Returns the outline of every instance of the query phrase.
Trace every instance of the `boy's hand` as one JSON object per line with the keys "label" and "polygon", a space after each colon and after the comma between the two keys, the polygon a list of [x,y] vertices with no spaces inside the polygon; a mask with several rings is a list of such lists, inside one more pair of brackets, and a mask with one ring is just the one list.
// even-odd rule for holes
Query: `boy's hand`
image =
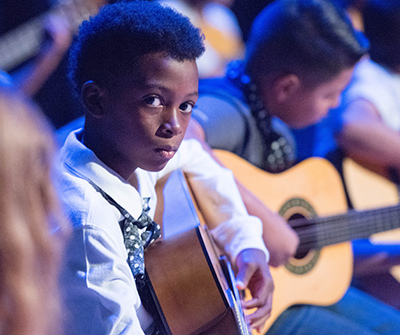
{"label": "boy's hand", "polygon": [[243,308],[248,309],[256,308],[257,310],[248,316],[248,320],[252,328],[258,330],[265,324],[266,320],[270,317],[272,305],[272,296],[274,288],[273,280],[270,272],[268,263],[266,262],[265,255],[261,250],[255,249],[244,249],[237,257],[236,264],[237,268],[236,283],[238,289],[241,290],[248,288],[251,293],[252,299],[242,302]]}

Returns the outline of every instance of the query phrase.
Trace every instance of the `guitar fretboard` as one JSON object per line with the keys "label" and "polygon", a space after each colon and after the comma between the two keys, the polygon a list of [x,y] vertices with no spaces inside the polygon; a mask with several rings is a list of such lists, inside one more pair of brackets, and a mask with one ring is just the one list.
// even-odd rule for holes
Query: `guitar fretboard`
{"label": "guitar fretboard", "polygon": [[351,210],[344,214],[334,216],[303,219],[291,221],[291,224],[300,237],[300,245],[298,251],[303,252],[313,249],[319,249],[326,246],[362,238],[366,238],[376,233],[394,229],[400,227],[400,205],[362,211]]}

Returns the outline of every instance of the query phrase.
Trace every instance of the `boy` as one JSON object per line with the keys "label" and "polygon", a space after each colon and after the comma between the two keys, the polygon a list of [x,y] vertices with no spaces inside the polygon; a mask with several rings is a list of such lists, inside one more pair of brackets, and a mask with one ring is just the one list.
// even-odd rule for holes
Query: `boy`
{"label": "boy", "polygon": [[[296,148],[288,127],[299,128],[315,123],[339,103],[339,97],[351,78],[354,66],[367,51],[367,45],[362,37],[354,29],[342,8],[327,0],[277,0],[265,7],[254,22],[251,33],[246,45],[246,56],[243,62],[235,63],[229,66],[225,77],[201,82],[199,90],[200,95],[187,136],[195,137],[202,142],[203,146],[231,151],[259,167],[273,173],[283,171],[296,163]],[[339,303],[329,307],[299,305],[288,308],[274,323],[268,331],[267,335],[302,334],[397,334],[400,330],[400,314],[391,308],[354,289],[350,289]],[[248,212],[262,218],[262,207],[254,208]],[[242,190],[244,198],[254,202],[246,190]],[[268,247],[273,243],[265,236]]]}
{"label": "boy", "polygon": [[[343,95],[342,103],[337,112],[343,119],[343,127],[336,133],[339,147],[343,150],[346,156],[398,183],[400,174],[400,59],[399,55],[400,47],[400,36],[394,32],[400,30],[400,3],[395,0],[378,1],[370,0],[365,3],[362,17],[366,36],[369,41],[369,57],[358,63],[351,82]],[[399,245],[372,243],[367,239],[354,244],[354,251],[359,260],[355,267],[355,282],[358,287],[399,309],[400,286],[398,281],[393,277],[390,270],[392,266],[399,264]]]}
{"label": "boy", "polygon": [[[200,87],[200,97],[194,115],[193,125],[198,124],[210,147],[231,151],[243,157],[253,164],[270,172],[279,172],[292,165],[296,158],[296,151],[286,125],[295,128],[301,128],[317,122],[332,108],[338,104],[340,94],[347,85],[351,77],[354,65],[368,51],[346,17],[345,13],[329,1],[315,0],[302,0],[284,1],[278,0],[266,7],[255,20],[250,37],[246,44],[247,52],[243,62],[234,62],[228,67],[225,78],[202,81]],[[278,149],[272,144],[276,136],[287,136]],[[230,131],[220,132],[221,125],[229,119]]]}
{"label": "boy", "polygon": [[340,110],[343,114],[344,128],[337,134],[340,145],[347,155],[358,161],[366,166],[376,170],[386,176],[390,177],[389,168],[393,168],[392,175],[398,181],[400,169],[400,81],[399,77],[400,69],[400,60],[399,56],[400,40],[398,34],[394,33],[400,26],[400,2],[393,0],[383,2],[372,0],[365,3],[363,15],[365,34],[370,43],[369,52],[370,56],[357,65],[351,83],[344,93]]}
{"label": "boy", "polygon": [[103,6],[98,15],[83,23],[73,44],[70,57],[70,77],[86,109],[84,128],[71,133],[61,151],[64,172],[60,185],[61,196],[73,225],[72,239],[67,250],[62,282],[66,305],[68,309],[66,334],[158,334],[157,325],[141,303],[137,288],[142,282],[144,269],[143,248],[159,235],[159,228],[152,220],[156,202],[154,186],[158,179],[176,169],[183,169],[186,173],[213,236],[237,267],[237,284],[240,289],[248,286],[252,293],[253,299],[243,304],[245,308],[258,308],[248,319],[254,327],[260,326],[269,315],[273,286],[268,267],[268,253],[262,241],[262,227],[259,219],[248,215],[229,171],[217,165],[195,140],[182,141],[198,96],[198,73],[195,60],[204,50],[201,33],[186,18],[169,8],[165,8],[155,2],[133,1]]}

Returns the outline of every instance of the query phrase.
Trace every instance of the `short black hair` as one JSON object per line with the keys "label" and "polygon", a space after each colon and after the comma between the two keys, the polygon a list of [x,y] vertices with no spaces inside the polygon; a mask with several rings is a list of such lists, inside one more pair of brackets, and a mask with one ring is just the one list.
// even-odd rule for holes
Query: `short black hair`
{"label": "short black hair", "polygon": [[264,8],[254,21],[249,39],[247,43],[246,68],[250,75],[254,76],[275,73],[279,75],[294,74],[305,80],[308,85],[313,86],[332,79],[343,70],[352,67],[367,51],[368,44],[366,38],[354,29],[343,8],[332,1],[326,0],[276,0]]}
{"label": "short black hair", "polygon": [[164,6],[154,1],[124,1],[106,5],[101,8],[97,15],[82,23],[70,49],[69,62],[69,76],[75,92],[80,96],[81,88],[86,81],[93,80],[98,84],[107,87],[115,85],[123,76],[135,74],[135,67],[142,56],[152,53],[161,53],[178,61],[195,60],[204,52],[204,37],[199,29],[193,26],[188,18],[169,7]]}
{"label": "short black hair", "polygon": [[365,35],[370,42],[370,56],[372,60],[384,66],[391,68],[393,68],[400,65],[400,0],[370,0],[366,2],[363,12],[363,19]]}

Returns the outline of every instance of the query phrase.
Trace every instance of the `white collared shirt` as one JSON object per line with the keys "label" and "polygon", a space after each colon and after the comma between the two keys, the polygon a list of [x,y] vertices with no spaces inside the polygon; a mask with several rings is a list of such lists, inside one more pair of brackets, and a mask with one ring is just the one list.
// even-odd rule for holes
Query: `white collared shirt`
{"label": "white collared shirt", "polygon": [[126,260],[127,255],[119,222],[121,215],[117,209],[106,201],[88,182],[89,180],[96,184],[134,217],[138,218],[142,211],[143,199],[147,199],[150,207],[149,215],[153,218],[157,200],[154,186],[159,179],[175,169],[182,169],[200,192],[205,191],[211,200],[204,200],[206,206],[208,201],[220,204],[213,215],[215,219],[224,218],[220,225],[211,232],[218,245],[225,248],[226,252],[233,261],[242,250],[249,248],[256,248],[264,251],[268,261],[269,255],[262,239],[262,225],[260,219],[248,215],[235,184],[230,171],[218,165],[196,140],[184,140],[176,155],[161,172],[149,172],[139,169],[135,171],[139,184],[139,191],[99,160],[92,151],[83,145],[76,137],[77,131],[70,134],[60,154],[63,165],[62,177],[59,186],[60,195],[73,226],[72,237],[66,249],[66,260],[62,275],[62,283],[66,306],[68,311],[66,334],[80,335],[119,334],[141,334],[152,322],[152,318],[142,307],[133,276]]}
{"label": "white collared shirt", "polygon": [[351,83],[346,90],[343,97],[345,105],[355,100],[363,99],[368,101],[373,104],[381,116],[384,123],[390,128],[396,131],[400,131],[400,75],[376,63],[369,58],[365,58],[356,65]]}

